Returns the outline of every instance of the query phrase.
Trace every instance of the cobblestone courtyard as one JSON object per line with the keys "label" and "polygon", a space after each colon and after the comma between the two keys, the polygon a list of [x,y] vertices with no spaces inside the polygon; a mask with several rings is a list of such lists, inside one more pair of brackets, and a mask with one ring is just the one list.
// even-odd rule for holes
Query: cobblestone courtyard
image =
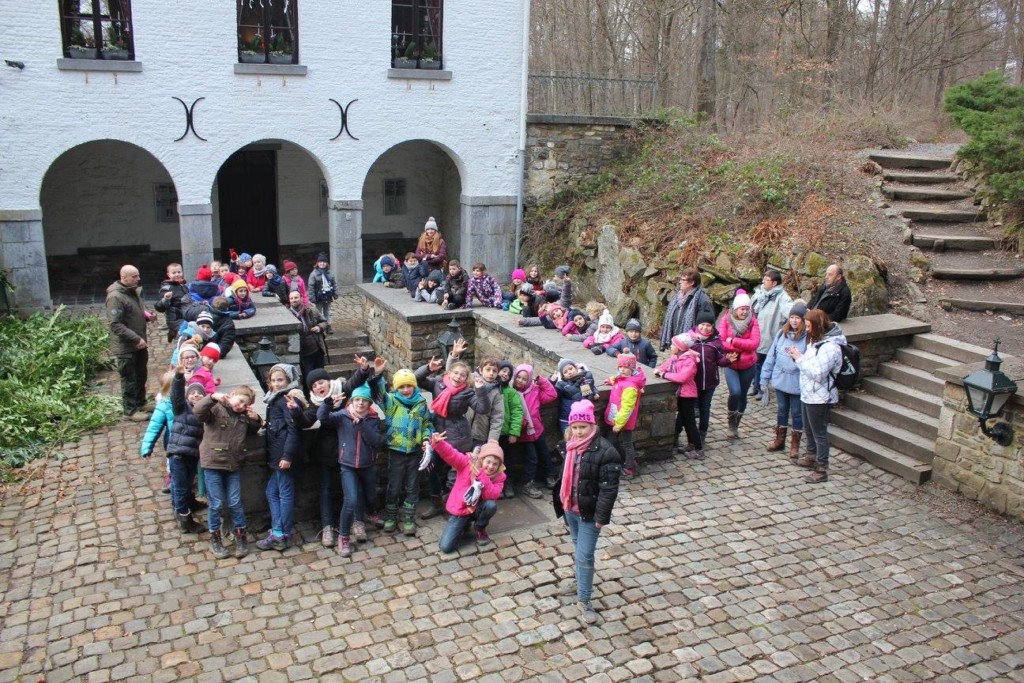
{"label": "cobblestone courtyard", "polygon": [[162,488],[163,458],[139,459],[138,444],[146,425],[125,421],[64,448],[66,458],[31,467],[28,480],[10,487],[0,509],[0,681],[458,681],[679,681],[1024,681],[1024,529],[928,485],[921,490],[840,452],[828,483],[811,486],[784,456],[764,453],[775,409],[750,408],[739,443],[724,440],[724,385],[718,392],[707,462],[653,464],[625,486],[599,546],[595,605],[604,619],[595,627],[582,626],[569,599],[557,596],[558,585],[573,574],[567,532],[556,521],[493,534],[495,543],[482,552],[470,544],[455,558],[440,557],[435,548],[443,522],[434,519],[415,537],[373,535],[348,562],[311,539],[302,547],[216,562],[207,553],[207,535],[182,543]]}

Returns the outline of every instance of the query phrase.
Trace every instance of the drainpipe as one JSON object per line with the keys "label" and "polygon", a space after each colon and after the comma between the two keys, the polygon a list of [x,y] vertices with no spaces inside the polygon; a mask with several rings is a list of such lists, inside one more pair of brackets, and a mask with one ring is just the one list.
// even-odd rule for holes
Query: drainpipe
{"label": "drainpipe", "polygon": [[527,133],[528,79],[530,40],[530,0],[521,0],[523,7],[523,27],[522,46],[523,62],[521,72],[521,105],[518,158],[518,172],[514,258],[510,271],[519,267],[520,253],[524,207],[526,138]]}

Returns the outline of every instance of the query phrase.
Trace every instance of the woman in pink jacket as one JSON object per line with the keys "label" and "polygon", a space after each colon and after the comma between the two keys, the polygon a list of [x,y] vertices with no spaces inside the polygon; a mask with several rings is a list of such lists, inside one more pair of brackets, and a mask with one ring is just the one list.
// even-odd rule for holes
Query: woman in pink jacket
{"label": "woman in pink jacket", "polygon": [[757,319],[751,313],[750,298],[743,289],[738,289],[730,310],[723,313],[718,322],[717,328],[728,358],[733,362],[724,370],[729,393],[728,400],[728,438],[739,438],[738,429],[747,404],[747,393],[756,373],[757,348],[760,342],[760,334]]}
{"label": "woman in pink jacket", "polygon": [[[687,334],[680,334],[671,338],[672,355],[656,370],[654,374],[677,384],[677,414],[675,424],[675,453],[685,455],[689,459],[704,460],[703,444],[697,423],[698,389],[695,381],[700,355],[690,348],[694,342],[693,338]],[[685,447],[681,444],[680,437],[685,427],[687,442]]]}
{"label": "woman in pink jacket", "polygon": [[524,471],[523,476],[526,483],[522,492],[529,497],[537,499],[543,497],[542,489],[550,489],[554,482],[549,482],[551,461],[550,452],[544,436],[544,427],[541,416],[541,407],[556,400],[558,396],[554,387],[546,377],[534,375],[533,365],[525,364],[516,367],[513,379],[513,386],[519,393],[524,405],[522,430],[518,440],[524,454]]}

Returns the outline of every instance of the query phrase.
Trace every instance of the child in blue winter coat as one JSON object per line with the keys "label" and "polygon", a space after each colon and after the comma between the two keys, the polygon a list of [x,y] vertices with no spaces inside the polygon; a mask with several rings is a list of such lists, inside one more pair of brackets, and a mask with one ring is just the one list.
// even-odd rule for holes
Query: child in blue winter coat
{"label": "child in blue winter coat", "polygon": [[628,353],[636,357],[638,363],[653,368],[657,367],[657,354],[651,342],[641,337],[641,323],[635,318],[629,320],[625,327],[623,338],[607,347],[606,353],[611,356],[616,357],[621,353]]}
{"label": "child in blue winter coat", "polygon": [[295,495],[295,472],[293,468],[303,449],[300,430],[296,421],[305,406],[305,400],[299,384],[298,372],[294,365],[278,364],[272,367],[268,375],[268,387],[270,391],[264,397],[266,408],[265,431],[267,459],[271,472],[265,491],[271,515],[271,528],[267,537],[257,542],[257,547],[261,550],[286,551],[293,530]]}

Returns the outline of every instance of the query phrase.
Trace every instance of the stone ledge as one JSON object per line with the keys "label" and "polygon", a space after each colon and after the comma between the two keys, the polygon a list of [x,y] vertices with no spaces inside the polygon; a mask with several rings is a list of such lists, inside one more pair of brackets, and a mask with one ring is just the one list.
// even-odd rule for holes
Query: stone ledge
{"label": "stone ledge", "polygon": [[42,209],[0,209],[0,222],[21,222],[42,221]]}
{"label": "stone ledge", "polygon": [[527,114],[527,123],[540,125],[547,124],[564,125],[568,124],[583,125],[597,125],[631,127],[637,123],[648,119],[641,117],[635,118],[604,116],[559,115],[551,114]]}
{"label": "stone ledge", "polygon": [[258,75],[281,76],[306,76],[308,71],[308,67],[300,64],[268,64],[236,63],[234,66],[234,73],[238,75]]}
{"label": "stone ledge", "polygon": [[414,69],[405,69],[389,68],[387,71],[387,78],[392,79],[423,80],[429,80],[448,81],[452,80],[453,72],[446,70]]}
{"label": "stone ledge", "polygon": [[141,72],[143,68],[142,62],[131,60],[114,60],[58,58],[56,64],[58,70],[67,71],[110,72]]}
{"label": "stone ledge", "polygon": [[892,313],[849,318],[839,323],[847,340],[854,344],[867,340],[877,340],[891,337],[908,336],[930,332],[931,328],[930,324]]}
{"label": "stone ledge", "polygon": [[[234,321],[238,338],[249,338],[286,333],[298,332],[300,326],[298,320],[283,306],[275,299],[264,299],[272,305],[257,305],[257,315],[250,318]],[[258,294],[258,299],[263,299],[262,295]]]}
{"label": "stone ledge", "polygon": [[385,288],[382,283],[364,283],[355,286],[361,293],[376,304],[403,317],[406,321],[411,323],[456,320],[461,321],[475,319],[475,309],[442,310],[439,306],[411,300],[406,289],[397,289]]}

